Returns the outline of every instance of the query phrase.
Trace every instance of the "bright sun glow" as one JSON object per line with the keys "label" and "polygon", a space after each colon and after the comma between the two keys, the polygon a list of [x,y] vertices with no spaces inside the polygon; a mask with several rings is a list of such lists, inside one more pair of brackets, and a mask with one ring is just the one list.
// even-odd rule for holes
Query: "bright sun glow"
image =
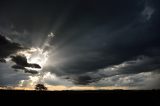
{"label": "bright sun glow", "polygon": [[47,37],[47,38],[44,42],[41,48],[31,48],[28,50],[20,51],[15,54],[19,55],[23,55],[27,58],[27,62],[31,64],[37,64],[41,67],[40,69],[38,68],[24,67],[29,70],[34,70],[39,72],[39,74],[32,76],[33,75],[29,76],[29,80],[21,80],[19,84],[19,86],[22,86],[27,85],[32,86],[42,81],[43,83],[43,76],[45,76],[43,72],[43,68],[47,65],[47,61],[49,57],[48,54],[49,56],[49,49],[48,51],[44,49],[49,46],[51,45],[49,44],[51,40],[55,35],[51,32]]}
{"label": "bright sun glow", "polygon": [[47,51],[45,52],[41,49],[37,49],[36,51],[29,56],[27,57],[28,63],[34,63],[38,64],[43,68],[45,65],[47,61],[48,57],[48,52]]}

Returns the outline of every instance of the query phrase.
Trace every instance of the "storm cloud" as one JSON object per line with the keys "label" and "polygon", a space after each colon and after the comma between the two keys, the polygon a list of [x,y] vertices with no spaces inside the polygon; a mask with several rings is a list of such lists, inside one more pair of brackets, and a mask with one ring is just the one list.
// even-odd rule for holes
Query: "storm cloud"
{"label": "storm cloud", "polygon": [[40,68],[42,67],[37,64],[31,64],[27,62],[27,58],[25,56],[21,55],[16,55],[18,56],[11,56],[13,63],[14,61],[17,65],[18,66],[27,67],[36,68]]}
{"label": "storm cloud", "polygon": [[[51,85],[58,85],[59,82],[62,85],[73,84],[77,85],[94,86],[131,86],[138,88],[154,88],[157,84],[159,78],[160,62],[160,38],[159,34],[160,20],[159,22],[160,15],[159,0],[120,0],[114,0],[110,1],[104,0],[66,0],[58,0],[42,2],[44,1],[34,2],[36,1],[22,1],[18,0],[14,2],[6,1],[1,2],[0,21],[0,32],[2,32],[12,39],[18,43],[10,42],[7,38],[0,36],[0,47],[2,51],[0,54],[0,62],[5,62],[4,58],[14,53],[19,50],[24,49],[18,44],[21,43],[27,47],[37,47],[42,48],[50,32],[53,32],[56,36],[48,42],[50,43],[45,47],[45,51],[50,51],[48,59],[45,68],[44,66],[42,71],[55,75],[57,78],[55,83],[54,78],[48,78],[46,82]],[[31,64],[27,62],[27,57],[20,55],[15,55],[10,58],[16,64],[12,65],[12,69],[24,70],[26,73],[35,71],[26,70],[25,67],[36,68],[42,68],[37,64]],[[146,83],[152,83],[155,82],[154,86],[149,84],[146,87]],[[147,79],[148,75],[152,80]]]}
{"label": "storm cloud", "polygon": [[12,68],[15,69],[19,69],[24,70],[25,73],[38,74],[38,71],[34,70],[25,69],[27,68],[25,67],[34,68],[41,69],[41,66],[37,64],[32,64],[27,62],[27,58],[25,56],[21,55],[16,55],[18,56],[11,56],[11,60],[17,64],[15,65],[13,65]]}
{"label": "storm cloud", "polygon": [[1,50],[0,55],[0,62],[5,63],[6,63],[5,57],[6,58],[11,58],[12,61],[16,63],[16,65],[13,65],[12,68],[15,69],[20,69],[25,71],[25,73],[30,73],[35,74],[39,72],[32,70],[25,69],[27,68],[24,67],[38,68],[42,68],[37,64],[31,64],[27,62],[27,58],[24,56],[21,55],[11,56],[17,53],[18,51],[27,49],[29,49],[22,46],[22,45],[18,43],[13,42],[8,38],[7,40],[7,37],[0,35],[0,44],[1,42],[0,47]]}
{"label": "storm cloud", "polygon": [[4,36],[0,35],[0,50],[1,48],[0,56],[1,62],[2,62],[6,61],[3,59],[5,58],[14,53],[15,53],[20,50],[21,50],[25,49],[19,44],[11,41]]}

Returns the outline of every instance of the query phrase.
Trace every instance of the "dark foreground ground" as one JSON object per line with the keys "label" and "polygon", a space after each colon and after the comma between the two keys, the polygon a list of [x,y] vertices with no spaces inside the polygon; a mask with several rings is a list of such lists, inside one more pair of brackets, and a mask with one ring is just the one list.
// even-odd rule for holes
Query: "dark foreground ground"
{"label": "dark foreground ground", "polygon": [[142,96],[153,97],[160,96],[160,90],[95,90],[91,91],[93,90],[87,91],[43,91],[27,90],[0,90],[0,96],[23,96],[21,95],[28,96],[60,96],[58,97],[65,96],[81,96],[85,95],[86,96],[90,96],[94,97],[101,96],[107,97],[108,96],[127,96],[125,97],[132,96]]}
{"label": "dark foreground ground", "polygon": [[[82,101],[92,102],[99,101],[109,103],[111,99],[115,101],[111,103],[117,103],[117,100],[122,102],[122,103],[127,101],[130,100],[132,105],[134,103],[139,103],[135,101],[138,101],[150,102],[153,104],[155,104],[160,103],[160,90],[106,90],[88,91],[31,91],[13,90],[0,90],[0,97],[8,99],[15,99],[19,101],[22,100],[29,101],[28,103],[32,102],[30,101],[34,101],[41,102],[45,100],[43,99],[47,99],[50,102],[56,102],[60,100],[63,102],[57,102],[60,103],[69,103],[73,101],[77,101],[77,103],[82,103]],[[64,100],[68,102],[66,102],[62,101]],[[38,98],[38,101],[37,100]]]}
{"label": "dark foreground ground", "polygon": [[92,90],[78,91],[74,90],[74,91],[69,90],[63,91],[43,91],[27,90],[0,90],[0,96],[20,96],[24,95],[29,96],[84,96],[82,95],[89,96],[111,96],[109,95],[116,96],[132,96],[130,95],[135,96],[148,96],[153,97],[160,96],[160,90]]}

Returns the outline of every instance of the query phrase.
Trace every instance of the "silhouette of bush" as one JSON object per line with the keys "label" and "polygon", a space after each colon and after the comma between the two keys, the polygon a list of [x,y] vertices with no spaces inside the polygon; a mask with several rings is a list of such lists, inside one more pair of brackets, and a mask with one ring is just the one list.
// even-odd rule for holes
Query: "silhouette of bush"
{"label": "silhouette of bush", "polygon": [[35,86],[35,90],[38,91],[47,91],[47,87],[46,87],[42,84],[38,84]]}

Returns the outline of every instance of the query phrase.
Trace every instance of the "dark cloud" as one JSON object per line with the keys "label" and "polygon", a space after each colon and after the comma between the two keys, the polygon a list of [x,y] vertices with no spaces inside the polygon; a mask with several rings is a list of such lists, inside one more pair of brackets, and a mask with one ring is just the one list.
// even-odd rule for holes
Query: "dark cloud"
{"label": "dark cloud", "polygon": [[105,78],[111,78],[118,75],[122,75],[127,76],[129,74],[135,74],[151,72],[157,74],[155,73],[160,73],[160,69],[159,71],[160,66],[159,63],[160,65],[159,57],[152,58],[148,57],[144,57],[142,56],[135,60],[123,62],[123,63],[117,65],[113,65],[109,67],[103,68],[96,71],[85,73],[84,74],[79,76],[78,74],[75,79],[74,77],[72,78],[78,82],[75,83],[82,84],[87,84],[103,80]]}
{"label": "dark cloud", "polygon": [[0,62],[5,63],[6,63],[6,60],[4,59],[0,59]]}
{"label": "dark cloud", "polygon": [[15,69],[20,69],[25,71],[25,73],[37,74],[38,72],[34,70],[28,70],[24,67],[39,68],[39,69],[42,67],[37,64],[31,64],[27,62],[27,58],[25,56],[19,55],[15,56],[11,56],[9,55],[15,54],[17,51],[22,50],[28,49],[26,48],[21,45],[17,43],[13,42],[5,37],[5,36],[0,35],[0,50],[1,48],[0,57],[0,62],[5,63],[6,63],[6,60],[4,58],[8,57],[10,56],[11,58],[12,61],[16,63],[16,65],[13,65],[12,68]]}
{"label": "dark cloud", "polygon": [[[72,21],[68,20],[63,29],[56,31],[57,35],[53,41],[57,48],[61,56],[60,58],[68,59],[68,61],[63,63],[59,67],[56,72],[56,68],[52,67],[53,73],[64,75],[64,73],[70,76],[71,74],[71,79],[74,79],[76,84],[80,84],[85,85],[92,82],[99,80],[105,77],[113,76],[119,74],[137,74],[143,72],[149,72],[160,68],[159,63],[160,65],[159,57],[160,45],[159,41],[160,41],[158,26],[160,25],[158,17],[160,17],[159,10],[157,6],[156,2],[147,3],[143,1],[132,1],[106,2],[97,1],[91,5],[89,5],[86,3],[82,6],[81,2],[75,10],[72,15]],[[112,74],[112,70],[109,70],[110,75],[106,75],[100,74],[99,76],[98,70],[103,68],[110,67],[134,60],[136,60],[140,56],[145,56],[151,59],[144,59],[143,62],[137,63],[133,63],[127,67],[118,69],[118,73],[116,72]],[[89,72],[97,74],[98,78],[95,78],[88,74]],[[63,71],[61,74],[58,70]],[[72,30],[77,31],[71,33]],[[93,6],[95,9],[94,11]]]}
{"label": "dark cloud", "polygon": [[[160,15],[159,0],[120,0],[122,1],[114,0],[110,1],[102,0],[84,0],[57,0],[44,2],[40,1],[36,2],[32,1],[27,1],[10,2],[6,0],[1,3],[0,16],[0,31],[8,34],[13,39],[31,47],[42,47],[47,35],[51,32],[55,33],[56,36],[50,42],[48,48],[46,45],[45,51],[50,50],[49,61],[47,67],[44,68],[45,71],[49,71],[59,76],[68,76],[69,79],[72,79],[75,84],[85,85],[96,82],[101,81],[104,83],[106,78],[119,76],[120,77],[126,76],[132,74],[136,74],[148,72],[152,72],[160,69],[160,60],[159,56],[160,52],[160,38],[159,34],[160,20],[159,22]],[[4,62],[3,58],[19,50],[20,45],[13,43],[12,46],[5,47],[9,41],[3,37],[1,37],[2,41],[7,41],[2,43],[1,49],[4,50],[0,55],[0,61]],[[41,68],[36,64],[31,64],[27,63],[26,58],[22,56],[15,56],[11,59],[17,64],[11,68],[18,69],[23,69],[24,67]],[[127,66],[122,67],[123,63]],[[134,80],[135,84],[139,82]],[[143,59],[139,57],[144,56]],[[120,66],[118,68],[114,66]]]}
{"label": "dark cloud", "polygon": [[25,66],[23,67],[28,66],[27,59],[24,55],[18,55],[16,56],[11,56],[12,60],[12,61],[21,66]]}
{"label": "dark cloud", "polygon": [[90,78],[92,77],[85,75],[87,76],[80,76],[74,79],[74,82],[75,84],[86,85],[92,82],[93,82],[93,78]]}
{"label": "dark cloud", "polygon": [[0,55],[1,61],[4,62],[4,58],[5,58],[12,54],[17,52],[18,50],[22,50],[25,48],[20,45],[20,44],[12,42],[9,40],[4,36],[0,35],[0,51],[1,49]]}
{"label": "dark cloud", "polygon": [[[159,54],[160,46],[159,40],[160,40],[158,27],[160,26],[158,18],[160,14],[155,11],[159,11],[159,8],[153,6],[149,7],[154,10],[148,22],[144,21],[149,15],[141,17],[143,12],[147,8],[145,3],[141,5],[137,1],[129,2],[127,5],[131,6],[124,11],[120,6],[127,6],[121,3],[116,7],[120,12],[113,9],[104,11],[106,12],[106,16],[111,16],[108,12],[112,13],[111,17],[114,17],[113,19],[106,18],[104,19],[100,19],[105,17],[105,15],[100,13],[97,15],[95,12],[95,15],[87,13],[91,15],[84,18],[90,18],[89,22],[85,22],[89,25],[91,24],[90,22],[94,17],[96,22],[92,21],[92,27],[86,25],[82,20],[83,28],[79,29],[79,30],[83,31],[78,34],[73,35],[71,40],[67,41],[56,50],[66,53],[64,54],[62,53],[63,58],[70,58],[69,63],[65,63],[66,65],[62,65],[61,69],[65,72],[76,76],[75,81],[76,83],[83,84],[89,83],[98,79],[91,78],[86,74],[89,72],[95,72],[95,74],[98,74],[97,71],[106,67],[110,67],[111,66],[120,64],[124,62],[131,61],[143,55],[151,57],[149,60],[145,60],[141,63],[131,65],[122,69],[116,70],[122,73],[117,74],[135,74],[143,72],[148,72],[160,68]],[[97,24],[96,29],[92,28],[97,21],[102,21],[105,23],[102,25]],[[100,79],[104,76],[103,75],[99,75]],[[117,13],[117,19],[115,19],[114,12],[116,16]],[[110,23],[105,24],[109,19]],[[112,69],[108,72],[112,74]],[[83,15],[88,12],[83,12],[82,11]],[[84,10],[89,10],[84,7]],[[90,27],[84,30],[85,27]],[[81,74],[85,75],[82,78]],[[96,16],[100,16],[100,18],[96,17]],[[57,72],[54,69],[53,72]],[[95,8],[99,11],[99,9]]]}
{"label": "dark cloud", "polygon": [[17,64],[15,65],[13,65],[12,68],[15,69],[19,69],[24,70],[25,73],[38,74],[38,71],[34,70],[25,69],[27,68],[25,67],[34,68],[41,69],[41,66],[37,64],[32,64],[27,62],[27,58],[23,55],[18,55],[14,56],[9,56],[13,59],[11,60]]}
{"label": "dark cloud", "polygon": [[12,68],[15,69],[20,69],[24,70],[25,68],[23,66],[17,65],[13,65]]}
{"label": "dark cloud", "polygon": [[91,83],[90,85],[103,86],[121,86],[121,87],[123,86],[133,89],[159,89],[160,86],[157,86],[160,84],[154,82],[157,82],[159,80],[160,76],[160,75],[155,73],[150,72],[146,72],[144,73],[132,74],[118,75],[110,77],[107,77],[100,80],[96,82]]}
{"label": "dark cloud", "polygon": [[13,65],[12,67],[14,70],[14,71],[18,72],[19,70],[23,70],[24,72],[25,73],[36,74],[40,73],[38,71],[34,70],[30,70],[25,68],[25,67],[17,65]]}
{"label": "dark cloud", "polygon": [[12,68],[16,70],[15,71],[23,70],[24,72],[25,73],[36,74],[40,73],[38,71],[34,70],[30,70],[25,68],[25,67],[18,65],[13,65]]}
{"label": "dark cloud", "polygon": [[38,71],[25,69],[24,72],[27,73],[34,74],[38,74],[39,72]]}
{"label": "dark cloud", "polygon": [[9,56],[11,57],[13,62],[14,62],[19,66],[26,67],[37,68],[41,68],[41,66],[37,64],[31,64],[27,62],[27,58],[23,55],[18,55],[16,56]]}

